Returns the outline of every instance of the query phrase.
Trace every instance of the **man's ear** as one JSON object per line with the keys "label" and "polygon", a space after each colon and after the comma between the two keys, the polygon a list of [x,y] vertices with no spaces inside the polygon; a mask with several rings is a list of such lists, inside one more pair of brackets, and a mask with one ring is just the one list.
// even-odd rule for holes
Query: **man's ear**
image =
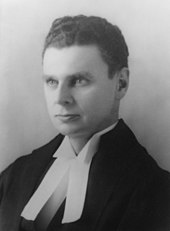
{"label": "man's ear", "polygon": [[129,69],[126,67],[123,68],[119,71],[117,73],[117,77],[116,75],[117,79],[116,93],[116,97],[119,101],[122,97],[123,98],[127,91],[129,84]]}

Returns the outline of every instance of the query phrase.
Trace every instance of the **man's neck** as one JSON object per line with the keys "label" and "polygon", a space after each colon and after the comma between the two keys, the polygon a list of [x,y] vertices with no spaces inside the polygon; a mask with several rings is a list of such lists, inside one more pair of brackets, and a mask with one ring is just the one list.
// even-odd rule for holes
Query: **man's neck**
{"label": "man's neck", "polygon": [[115,124],[116,126],[117,122],[117,121],[112,124],[101,130],[96,132],[96,133],[89,135],[91,136],[73,137],[69,137],[71,145],[75,153],[78,155],[83,148],[91,138],[94,134],[99,133],[103,133],[103,134],[107,132],[107,129],[111,130],[111,128],[112,130]]}
{"label": "man's neck", "polygon": [[86,144],[90,138],[91,137],[85,137],[87,138],[83,137],[75,138],[70,137],[69,140],[70,138],[70,143],[75,153],[78,155],[82,149]]}

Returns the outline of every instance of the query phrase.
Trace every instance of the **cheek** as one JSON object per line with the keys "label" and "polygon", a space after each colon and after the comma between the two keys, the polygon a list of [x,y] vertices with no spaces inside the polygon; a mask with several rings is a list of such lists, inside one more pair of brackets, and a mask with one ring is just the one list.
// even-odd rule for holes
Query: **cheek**
{"label": "cheek", "polygon": [[77,100],[78,105],[82,110],[83,111],[91,114],[95,114],[101,112],[102,112],[103,108],[105,110],[111,103],[111,97],[105,94],[107,93],[100,91],[95,91],[91,92],[89,91],[85,93],[87,94],[82,94],[80,98],[80,95],[79,98]]}
{"label": "cheek", "polygon": [[106,117],[111,115],[114,110],[115,106],[115,99],[114,94],[108,93],[110,92],[106,92],[103,94],[96,95],[95,99],[91,101],[91,103],[90,108],[92,112],[91,111],[92,116],[96,117],[97,120],[98,116],[100,118]]}
{"label": "cheek", "polygon": [[47,107],[47,108],[49,112],[53,110],[52,109],[54,105],[54,100],[52,96],[46,92],[44,92],[45,94],[45,100]]}
{"label": "cheek", "polygon": [[99,88],[101,89],[97,89],[92,93],[90,95],[90,91],[88,94],[87,92],[87,102],[88,100],[90,104],[91,103],[95,105],[105,104],[109,104],[110,101],[113,101],[114,97],[114,91],[111,90],[113,89],[103,88]]}
{"label": "cheek", "polygon": [[52,105],[53,101],[54,103],[54,98],[52,93],[49,92],[46,88],[45,86],[44,89],[44,94],[47,105]]}

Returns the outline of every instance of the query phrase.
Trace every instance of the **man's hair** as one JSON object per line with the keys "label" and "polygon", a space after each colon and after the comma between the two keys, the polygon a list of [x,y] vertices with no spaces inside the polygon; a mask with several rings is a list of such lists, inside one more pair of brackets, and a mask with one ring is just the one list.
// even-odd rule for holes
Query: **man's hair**
{"label": "man's hair", "polygon": [[68,16],[63,17],[55,20],[54,21],[48,34],[45,41],[43,53],[43,56],[47,48],[52,47],[60,48],[67,47],[75,45],[95,45],[99,48],[102,57],[104,61],[108,64],[109,72],[109,77],[113,75],[117,71],[124,67],[128,67],[128,54],[129,56],[128,48],[126,44],[125,40],[120,30],[117,26],[113,25],[103,18],[94,16],[89,16],[79,15],[74,17]]}

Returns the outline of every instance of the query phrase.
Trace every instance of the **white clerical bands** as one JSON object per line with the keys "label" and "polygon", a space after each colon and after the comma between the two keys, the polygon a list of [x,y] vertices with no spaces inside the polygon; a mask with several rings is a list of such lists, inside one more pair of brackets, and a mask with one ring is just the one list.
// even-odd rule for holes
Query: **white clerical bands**
{"label": "white clerical bands", "polygon": [[[95,150],[94,146],[97,146],[99,136],[96,136],[89,144],[83,151],[82,149],[81,155],[75,156],[68,148],[68,141],[66,137],[60,149],[57,153],[59,157],[56,159],[47,173],[44,178],[40,185],[24,209],[21,215],[28,220],[34,220],[47,202],[48,204],[47,208],[48,212],[44,213],[48,218],[48,220],[52,218],[54,211],[56,212],[66,196],[66,202],[63,220],[62,219],[62,223],[72,222],[78,220],[81,216],[83,210],[89,171],[91,161]],[[60,156],[61,151],[65,158]],[[53,195],[53,199],[49,200],[49,199]],[[65,187],[68,190],[64,190]],[[65,156],[67,152],[67,157]]]}

